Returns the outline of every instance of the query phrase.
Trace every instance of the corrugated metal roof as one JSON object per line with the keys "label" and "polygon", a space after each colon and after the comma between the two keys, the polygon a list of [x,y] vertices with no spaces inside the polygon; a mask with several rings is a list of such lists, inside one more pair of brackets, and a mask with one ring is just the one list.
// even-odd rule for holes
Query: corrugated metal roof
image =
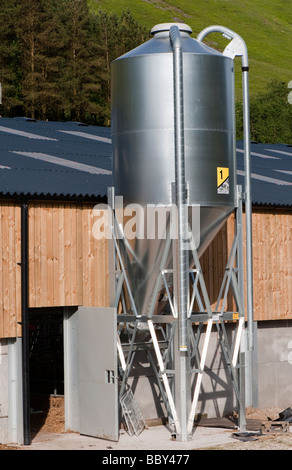
{"label": "corrugated metal roof", "polygon": [[104,197],[107,192],[107,188],[112,185],[112,154],[110,129],[96,126],[86,126],[80,123],[72,122],[50,122],[36,121],[24,118],[0,118],[0,192],[3,196],[54,197],[83,198],[93,198]]}
{"label": "corrugated metal roof", "polygon": [[[273,144],[251,143],[251,180],[252,202],[254,205],[285,206],[292,206],[292,147],[284,144]],[[243,145],[242,141],[237,141],[237,167],[238,183],[244,187],[244,162]]]}
{"label": "corrugated metal roof", "polygon": [[[0,118],[0,194],[7,197],[22,196],[43,198],[47,197],[96,198],[106,196],[108,187],[113,185],[112,170],[112,160],[111,129],[97,126],[87,126],[81,123],[71,122],[52,122],[36,121],[24,118]],[[292,206],[292,147],[284,144],[261,144],[251,143],[252,204],[261,205]],[[244,187],[244,158],[242,141],[237,141],[237,167],[238,183]]]}

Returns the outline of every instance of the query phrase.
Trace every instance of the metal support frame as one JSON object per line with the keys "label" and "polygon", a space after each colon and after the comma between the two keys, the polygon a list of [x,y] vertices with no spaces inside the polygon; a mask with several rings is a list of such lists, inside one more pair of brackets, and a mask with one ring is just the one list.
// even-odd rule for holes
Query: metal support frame
{"label": "metal support frame", "polygon": [[[178,326],[177,299],[171,297],[169,292],[170,315],[154,315],[155,300],[153,300],[147,316],[141,316],[137,311],[119,246],[124,241],[116,238],[114,207],[114,188],[109,188],[108,197],[113,216],[112,221],[111,260],[114,274],[111,278],[113,283],[111,296],[113,307],[118,307],[120,301],[124,312],[118,314],[118,331],[122,326],[131,327],[127,343],[122,343],[118,335],[117,351],[119,359],[121,377],[120,398],[124,393],[133,363],[136,351],[142,348],[146,351],[158,382],[161,395],[169,415],[169,424],[172,424],[178,440],[185,441],[191,438],[196,410],[203,378],[212,329],[216,326],[222,351],[238,403],[239,425],[241,432],[245,430],[245,413],[244,390],[242,386],[242,369],[244,359],[240,349],[242,333],[244,327],[243,276],[242,231],[242,192],[238,189],[238,205],[235,211],[235,233],[216,307],[212,309],[196,249],[192,250],[194,266],[189,272],[193,290],[190,299],[186,322],[187,326],[188,348],[183,373],[185,374],[186,396],[183,400],[177,397],[177,389],[181,384],[181,376],[176,380],[180,369],[176,369],[176,362],[181,352],[178,347]],[[177,281],[175,269],[165,270],[164,265],[173,241],[167,238],[153,297],[156,300],[162,282],[167,290],[166,274],[172,274],[176,283]],[[150,341],[140,343],[136,341],[137,332],[141,324],[147,324],[150,337]],[[232,343],[230,346],[225,323],[233,321],[236,326]],[[226,311],[227,295],[231,289],[236,306],[236,311]],[[123,289],[127,290],[131,312],[127,312]],[[200,341],[206,324],[206,333],[200,354]],[[164,332],[164,339],[158,339],[157,333],[158,329]],[[196,301],[200,311],[192,311]],[[181,406],[184,401],[185,407],[182,417]],[[193,332],[196,324],[196,333]]]}
{"label": "metal support frame", "polygon": [[237,56],[241,57],[242,71],[243,118],[244,138],[244,158],[245,180],[244,194],[246,221],[246,288],[247,310],[247,393],[248,405],[256,407],[258,404],[258,386],[256,369],[257,365],[257,353],[256,346],[257,342],[256,333],[256,323],[254,322],[253,301],[253,265],[252,234],[252,208],[251,185],[251,169],[250,146],[250,126],[249,103],[249,64],[247,47],[245,42],[241,36],[228,28],[218,25],[214,25],[206,28],[198,34],[197,40],[201,42],[208,34],[216,32],[222,33],[224,37],[230,41],[222,54],[233,59]]}
{"label": "metal support frame", "polygon": [[[242,261],[242,228],[242,201],[240,188],[238,188],[238,206],[235,213],[235,234],[227,265],[225,271],[219,294],[214,311],[212,311],[208,297],[198,257],[195,249],[193,252],[197,273],[201,276],[200,280],[207,314],[205,319],[200,318],[198,331],[200,336],[204,321],[207,321],[206,332],[200,361],[198,361],[198,354],[193,355],[197,358],[198,368],[194,370],[197,375],[196,379],[194,392],[188,424],[188,431],[190,434],[194,421],[195,413],[199,395],[212,328],[215,323],[216,326],[222,351],[238,402],[239,420],[239,427],[243,432],[246,427],[244,396],[236,369],[240,368],[238,361],[243,328],[244,326],[244,308],[241,279],[241,274],[243,270],[243,265],[237,264]],[[237,320],[237,324],[232,346],[230,346],[225,326],[225,322],[229,320]],[[231,287],[233,295],[237,308],[237,313],[231,312],[225,312],[227,297]],[[191,318],[194,322],[197,314],[193,314]],[[202,306],[202,299],[197,303]],[[199,339],[195,340],[198,348]]]}

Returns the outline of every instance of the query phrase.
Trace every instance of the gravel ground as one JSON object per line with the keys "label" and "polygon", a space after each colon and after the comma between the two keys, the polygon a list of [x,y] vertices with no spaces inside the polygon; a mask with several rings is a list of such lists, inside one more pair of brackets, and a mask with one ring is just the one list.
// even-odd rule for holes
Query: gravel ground
{"label": "gravel ground", "polygon": [[[211,449],[214,450],[292,450],[292,425],[291,423],[289,432],[278,432],[269,434],[253,433],[259,435],[250,435],[254,440],[244,442],[234,438],[234,444],[229,444],[222,446],[216,446]],[[274,420],[279,418],[279,413],[284,410],[276,407],[265,409],[258,409],[248,408],[246,411],[246,419],[252,419],[261,421]],[[204,450],[211,450],[210,447]]]}
{"label": "gravel ground", "polygon": [[229,444],[222,446],[216,446],[212,448],[206,448],[203,450],[292,450],[292,428],[290,427],[291,431],[288,433],[282,433],[270,435],[263,435],[259,436],[257,440],[253,441],[242,442],[238,441],[237,443],[235,440],[234,444]]}

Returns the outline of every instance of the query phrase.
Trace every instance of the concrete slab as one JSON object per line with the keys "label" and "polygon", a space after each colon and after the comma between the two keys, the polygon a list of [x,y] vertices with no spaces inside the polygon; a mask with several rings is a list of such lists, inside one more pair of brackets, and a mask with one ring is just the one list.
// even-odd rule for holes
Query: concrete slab
{"label": "concrete slab", "polygon": [[172,440],[171,432],[167,426],[155,426],[144,430],[139,436],[130,436],[124,431],[121,432],[119,442],[114,442],[81,435],[78,433],[62,433],[56,434],[40,432],[32,441],[29,446],[18,446],[23,450],[102,450],[111,452],[129,450],[135,451],[146,450],[153,450],[170,451],[173,453],[177,451],[198,449],[231,443],[235,440],[231,437],[234,430],[210,427],[200,427],[195,428],[192,439],[186,442]]}

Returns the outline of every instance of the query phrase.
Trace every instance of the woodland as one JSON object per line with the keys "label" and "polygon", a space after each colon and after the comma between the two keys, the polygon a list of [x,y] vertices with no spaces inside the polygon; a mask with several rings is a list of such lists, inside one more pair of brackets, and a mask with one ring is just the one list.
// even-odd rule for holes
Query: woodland
{"label": "woodland", "polygon": [[149,38],[149,32],[135,22],[130,12],[126,12],[119,16],[103,12],[93,13],[89,11],[86,0],[1,0],[0,19],[0,80],[2,84],[2,104],[0,108],[1,115],[6,117],[25,116],[33,119],[57,121],[70,120],[105,126],[110,125],[110,65],[112,60]]}
{"label": "woodland", "polygon": [[[0,106],[0,116],[5,117],[25,116],[32,119],[55,121],[76,121],[91,125],[110,126],[111,102],[111,61],[149,39],[149,30],[135,20],[129,9],[120,14],[89,10],[87,0],[1,0],[0,19],[0,80],[2,88],[2,102]],[[251,128],[251,140],[261,142],[292,144],[292,105],[288,100],[289,91],[288,84],[276,78],[267,83],[266,89],[251,97],[250,104]],[[238,100],[236,106],[237,139],[242,139],[242,102]]]}

